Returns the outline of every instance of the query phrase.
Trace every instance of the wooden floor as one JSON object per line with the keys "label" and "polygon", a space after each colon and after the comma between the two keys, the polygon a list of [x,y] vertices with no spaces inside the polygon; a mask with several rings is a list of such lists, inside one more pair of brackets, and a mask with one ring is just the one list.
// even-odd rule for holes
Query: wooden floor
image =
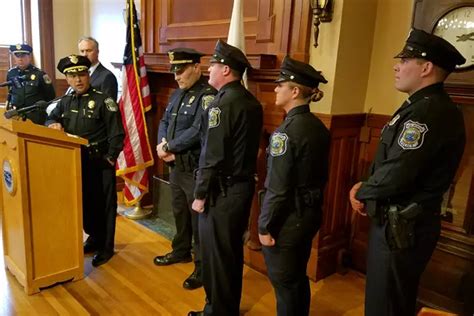
{"label": "wooden floor", "polygon": [[[38,294],[28,297],[13,275],[4,268],[3,259],[0,263],[0,315],[173,315],[187,315],[188,310],[201,310],[204,302],[204,293],[202,289],[191,291],[183,289],[181,285],[184,279],[192,272],[193,263],[179,264],[166,267],[157,267],[151,262],[155,255],[167,253],[170,249],[170,242],[158,234],[134,222],[119,216],[117,220],[116,241],[116,255],[106,264],[98,268],[91,267],[91,257],[86,257],[85,266],[85,279],[75,282],[69,282],[43,290]],[[363,316],[363,296],[364,278],[352,271],[345,275],[333,275],[326,279],[311,285],[312,298],[311,305],[311,315],[329,316],[344,315]],[[266,276],[245,266],[241,307],[241,315],[275,315],[275,301],[272,288]],[[4,251],[0,249],[1,259]]]}

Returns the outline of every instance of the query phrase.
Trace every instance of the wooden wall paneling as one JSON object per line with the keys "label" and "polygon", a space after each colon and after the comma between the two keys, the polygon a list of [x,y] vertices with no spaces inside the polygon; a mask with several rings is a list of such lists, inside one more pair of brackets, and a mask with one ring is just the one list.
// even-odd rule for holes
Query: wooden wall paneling
{"label": "wooden wall paneling", "polygon": [[40,35],[40,45],[42,52],[41,56],[41,60],[42,70],[46,72],[50,77],[54,85],[55,83],[55,66],[56,66],[54,58],[55,54],[54,43],[54,37],[53,14],[53,7],[52,0],[41,0],[41,4],[39,6],[39,26],[41,30]]}
{"label": "wooden wall paneling", "polygon": [[[229,0],[201,0],[198,5],[194,0],[163,0],[159,1],[147,0],[141,0],[143,33],[146,53],[164,53],[170,49],[179,46],[192,47],[208,54],[212,53],[217,39],[226,39],[228,32],[233,1]],[[277,57],[278,66],[284,56],[288,54],[298,59],[307,61],[309,57],[309,47],[311,28],[311,18],[309,0],[249,0],[244,3],[244,22],[246,45],[246,53],[251,54],[271,54]],[[192,7],[194,10],[182,10],[183,7]]]}

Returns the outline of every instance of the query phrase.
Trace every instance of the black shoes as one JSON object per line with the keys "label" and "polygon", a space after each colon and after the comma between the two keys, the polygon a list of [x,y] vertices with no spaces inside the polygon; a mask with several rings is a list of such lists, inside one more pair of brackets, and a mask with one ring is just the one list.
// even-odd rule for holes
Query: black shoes
{"label": "black shoes", "polygon": [[155,257],[153,261],[155,265],[162,266],[169,265],[177,263],[187,263],[192,261],[192,259],[191,255],[190,255],[183,257],[179,257],[175,255],[171,252],[163,256],[159,256]]}
{"label": "black shoes", "polygon": [[99,251],[93,258],[92,261],[92,265],[95,267],[97,267],[104,264],[109,261],[112,257],[113,255],[113,251],[112,253]]}
{"label": "black shoes", "polygon": [[202,311],[190,311],[188,314],[188,316],[204,316],[204,312]]}
{"label": "black shoes", "polygon": [[97,246],[91,241],[90,242],[89,238],[84,242],[83,246],[84,254],[94,253],[94,252],[98,250]]}
{"label": "black shoes", "polygon": [[193,290],[199,288],[203,286],[202,281],[200,274],[201,273],[198,273],[196,269],[195,269],[191,275],[183,282],[183,288],[190,290]]}

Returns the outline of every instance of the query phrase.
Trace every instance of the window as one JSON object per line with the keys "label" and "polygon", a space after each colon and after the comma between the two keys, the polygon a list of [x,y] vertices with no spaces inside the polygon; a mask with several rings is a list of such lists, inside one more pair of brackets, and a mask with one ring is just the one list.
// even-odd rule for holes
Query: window
{"label": "window", "polygon": [[0,29],[9,31],[4,31],[0,32],[0,45],[9,45],[24,42],[23,37],[23,24],[23,0],[0,0],[2,8],[0,11]]}

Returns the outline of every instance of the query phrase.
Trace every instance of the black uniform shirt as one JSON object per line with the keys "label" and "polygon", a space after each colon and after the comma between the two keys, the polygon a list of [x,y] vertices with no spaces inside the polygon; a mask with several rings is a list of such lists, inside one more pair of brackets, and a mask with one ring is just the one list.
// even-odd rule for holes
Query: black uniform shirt
{"label": "black uniform shirt", "polygon": [[322,193],[328,177],[328,161],[330,138],[329,131],[321,121],[310,112],[309,105],[305,104],[294,108],[288,112],[284,122],[272,134],[268,150],[267,173],[265,184],[266,191],[259,219],[259,233],[266,234],[287,218],[290,213],[295,211],[295,190],[303,191],[309,188],[317,188]]}
{"label": "black uniform shirt", "polygon": [[206,111],[208,117],[207,128],[200,157],[195,190],[195,198],[204,199],[207,195],[213,176],[229,176],[245,178],[252,178],[256,171],[256,160],[263,121],[263,111],[260,102],[238,81],[234,81],[227,84],[220,89],[214,101]]}
{"label": "black uniform shirt", "polygon": [[176,89],[170,97],[169,103],[160,122],[158,133],[158,143],[161,143],[162,138],[166,138],[168,142],[168,150],[173,153],[178,153],[192,149],[200,151],[200,141],[199,128],[201,121],[201,116],[203,112],[212,102],[217,91],[207,83],[206,78],[201,77],[189,90]]}
{"label": "black uniform shirt", "polygon": [[64,96],[49,116],[46,125],[54,123],[61,123],[66,132],[72,134],[85,138],[91,143],[104,144],[106,141],[107,147],[105,158],[116,160],[123,146],[124,132],[119,108],[113,99],[90,87],[87,92],[81,95],[77,95],[74,93]]}
{"label": "black uniform shirt", "polygon": [[7,81],[11,80],[15,77],[20,76],[25,76],[21,88],[11,87],[9,91],[9,99],[10,103],[17,108],[21,108],[32,105],[41,100],[45,101],[49,101],[55,98],[55,91],[50,78],[47,74],[38,68],[30,64],[25,70],[15,67],[9,70],[7,74]]}
{"label": "black uniform shirt", "polygon": [[465,142],[465,133],[463,116],[460,110],[452,101],[445,91],[442,83],[438,83],[422,89],[413,94],[395,113],[389,123],[384,127],[371,170],[371,175],[368,181],[364,182],[356,195],[357,200],[373,200],[381,203],[407,205],[415,201],[430,211],[439,211],[443,195],[451,183],[463,153]]}

